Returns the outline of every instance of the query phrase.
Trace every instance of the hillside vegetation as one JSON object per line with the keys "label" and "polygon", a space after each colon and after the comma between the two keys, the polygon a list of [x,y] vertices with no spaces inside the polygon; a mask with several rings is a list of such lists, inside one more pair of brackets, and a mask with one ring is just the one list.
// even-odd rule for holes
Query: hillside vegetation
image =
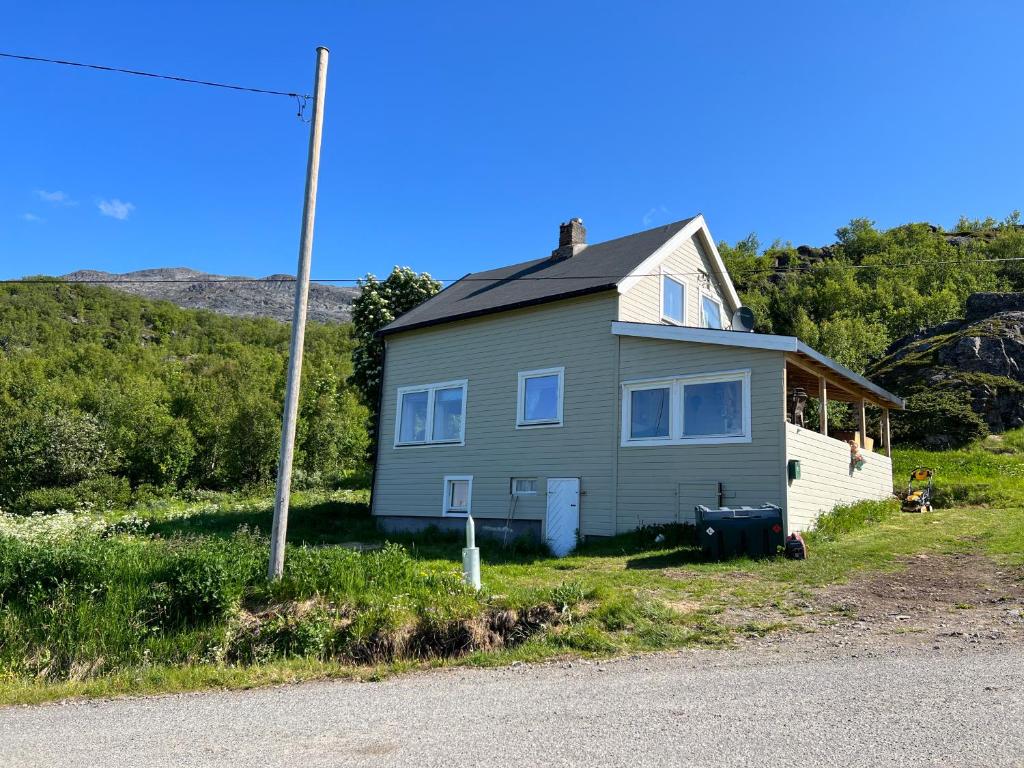
{"label": "hillside vegetation", "polygon": [[[1002,222],[961,220],[951,231],[918,222],[880,231],[867,219],[856,219],[837,231],[837,243],[821,248],[775,243],[762,251],[755,235],[733,245],[722,243],[719,247],[744,302],[754,310],[758,331],[797,336],[813,347],[859,373],[869,371],[871,361],[882,358],[894,342],[943,323],[965,317],[968,296],[975,293],[1024,291],[1024,259],[1024,239],[1024,229],[1016,212]],[[887,366],[886,371],[898,394],[908,397],[908,411],[893,415],[895,436],[919,441],[931,431],[936,420],[945,428],[963,422],[965,428],[950,435],[952,442],[964,442],[987,433],[990,427],[972,408],[971,398],[954,389],[944,394],[912,391],[916,381]],[[1021,386],[1004,376],[983,382],[1001,387],[1010,396],[1020,398]]]}
{"label": "hillside vegetation", "polygon": [[[134,297],[100,287],[30,282],[0,286],[0,508],[12,510],[75,509],[83,502],[122,505],[132,498],[169,490],[238,488],[268,482],[275,474],[290,327],[272,320],[234,318]],[[345,381],[351,372],[351,326],[312,324],[308,329],[297,451],[298,483],[319,482],[360,467],[366,446],[366,412]]]}

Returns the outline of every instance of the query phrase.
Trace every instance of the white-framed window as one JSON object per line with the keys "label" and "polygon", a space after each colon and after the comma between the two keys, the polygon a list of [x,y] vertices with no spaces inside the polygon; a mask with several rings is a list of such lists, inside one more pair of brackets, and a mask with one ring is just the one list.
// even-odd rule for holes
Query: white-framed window
{"label": "white-framed window", "polygon": [[398,388],[395,433],[395,446],[436,445],[464,445],[467,380]]}
{"label": "white-framed window", "polygon": [[518,383],[516,428],[562,426],[563,420],[564,367],[518,372]]}
{"label": "white-framed window", "polygon": [[716,297],[707,293],[701,293],[701,325],[706,328],[719,329],[723,329],[723,316],[724,312],[722,302]]}
{"label": "white-framed window", "polygon": [[740,370],[717,373],[669,377],[662,379],[627,382],[622,385],[622,446],[715,444],[751,442],[750,387],[750,370]]}
{"label": "white-framed window", "polygon": [[469,475],[444,475],[442,516],[468,516],[471,511],[472,490],[473,476]]}
{"label": "white-framed window", "polygon": [[510,490],[512,496],[533,496],[537,495],[539,486],[537,477],[521,477],[519,478],[511,478]]}
{"label": "white-framed window", "polygon": [[684,325],[686,314],[686,292],[684,283],[663,272],[661,276],[660,297],[660,314],[663,321],[677,325]]}

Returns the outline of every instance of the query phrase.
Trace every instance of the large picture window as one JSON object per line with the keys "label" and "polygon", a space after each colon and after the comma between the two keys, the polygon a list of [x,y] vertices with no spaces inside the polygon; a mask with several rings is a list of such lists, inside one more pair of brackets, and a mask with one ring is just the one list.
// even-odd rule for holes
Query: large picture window
{"label": "large picture window", "polygon": [[404,446],[444,444],[464,444],[465,411],[467,383],[463,381],[436,384],[402,388],[398,390],[395,446]]}
{"label": "large picture window", "polygon": [[745,370],[704,375],[680,376],[667,379],[625,383],[623,387],[622,416],[622,445],[706,444],[750,441],[750,372]]}
{"label": "large picture window", "polygon": [[518,376],[517,413],[516,427],[560,426],[562,422],[562,412],[564,385],[564,367],[520,372]]}

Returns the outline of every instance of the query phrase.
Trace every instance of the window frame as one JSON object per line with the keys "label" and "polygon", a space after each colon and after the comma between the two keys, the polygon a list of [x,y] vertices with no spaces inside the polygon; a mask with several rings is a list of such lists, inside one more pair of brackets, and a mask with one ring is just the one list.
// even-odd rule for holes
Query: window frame
{"label": "window frame", "polygon": [[[394,442],[394,448],[437,446],[464,446],[466,423],[468,391],[468,379],[451,381],[431,384],[399,387],[396,394],[396,400]],[[460,432],[458,439],[446,440],[432,440],[434,419],[435,395],[437,390],[461,388],[462,392],[462,402]],[[421,392],[427,392],[427,419],[425,427],[425,439],[421,441],[401,441],[401,434],[403,403],[405,395]]]}
{"label": "window frame", "polygon": [[[510,478],[510,495],[516,497],[540,496],[540,478],[536,476],[518,476]],[[533,481],[535,485],[535,490],[531,491],[516,491],[516,483],[520,481]]]}
{"label": "window frame", "polygon": [[624,428],[631,432],[632,392],[668,389],[669,410],[668,421],[668,435],[663,437],[657,436],[633,439],[629,437],[629,444],[634,445],[645,441],[661,443],[672,439],[674,432],[673,418],[675,410],[673,401],[675,396],[675,390],[672,379],[654,380],[640,382],[633,382],[624,390],[623,397],[629,401],[624,412],[629,416],[629,421],[624,423]]}
{"label": "window frame", "polygon": [[[710,292],[700,291],[700,317],[701,327],[713,330],[725,330],[725,323],[724,302],[718,297]],[[720,325],[716,328],[713,328],[707,324],[707,320],[704,311],[704,299],[709,299],[718,306],[719,310]]]}
{"label": "window frame", "polygon": [[[564,378],[565,368],[563,366],[523,371],[519,371],[517,375],[517,395],[515,429],[531,429],[563,426],[564,420],[563,406],[564,402]],[[526,381],[531,378],[541,378],[556,375],[558,378],[557,409],[556,419],[532,420],[527,420],[525,411],[526,407],[525,393],[526,389]]]}
{"label": "window frame", "polygon": [[[620,441],[621,447],[681,445],[710,445],[752,443],[750,369],[737,370],[708,373],[679,375],[621,382],[621,408]],[[733,382],[741,381],[742,433],[737,435],[694,436],[689,437],[683,436],[683,391],[687,385]],[[631,438],[631,391],[666,387],[670,389],[669,433],[668,437]]]}
{"label": "window frame", "polygon": [[[685,282],[674,277],[663,267],[660,270],[660,276],[658,288],[659,296],[659,315],[662,321],[675,326],[685,327],[687,315],[687,286]],[[665,280],[669,280],[681,287],[681,319],[677,320],[665,314]]]}
{"label": "window frame", "polygon": [[[443,479],[442,500],[442,517],[456,517],[465,518],[471,515],[473,483],[473,475],[445,475]],[[453,510],[449,509],[450,485],[454,481],[466,481],[468,485],[467,488],[467,504],[465,510]]]}

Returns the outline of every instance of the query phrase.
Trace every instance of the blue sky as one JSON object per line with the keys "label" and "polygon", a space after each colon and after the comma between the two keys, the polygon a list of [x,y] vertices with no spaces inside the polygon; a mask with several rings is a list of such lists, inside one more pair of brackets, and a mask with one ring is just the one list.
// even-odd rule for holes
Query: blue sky
{"label": "blue sky", "polygon": [[[867,216],[886,226],[922,219],[950,226],[960,215],[1000,217],[1024,205],[1022,6],[1015,3],[918,3],[446,2],[48,3],[4,3],[0,51],[63,58],[284,90],[310,91],[316,44],[332,50],[313,276],[353,277],[402,263],[444,278],[546,254],[555,244],[558,221],[581,215],[592,243],[703,212],[716,238],[734,241],[748,234],[823,245],[851,217]],[[92,268],[114,271],[183,265],[214,272],[253,275],[295,271],[308,126],[295,119],[295,103],[279,97],[246,94],[0,59],[0,278]]]}

